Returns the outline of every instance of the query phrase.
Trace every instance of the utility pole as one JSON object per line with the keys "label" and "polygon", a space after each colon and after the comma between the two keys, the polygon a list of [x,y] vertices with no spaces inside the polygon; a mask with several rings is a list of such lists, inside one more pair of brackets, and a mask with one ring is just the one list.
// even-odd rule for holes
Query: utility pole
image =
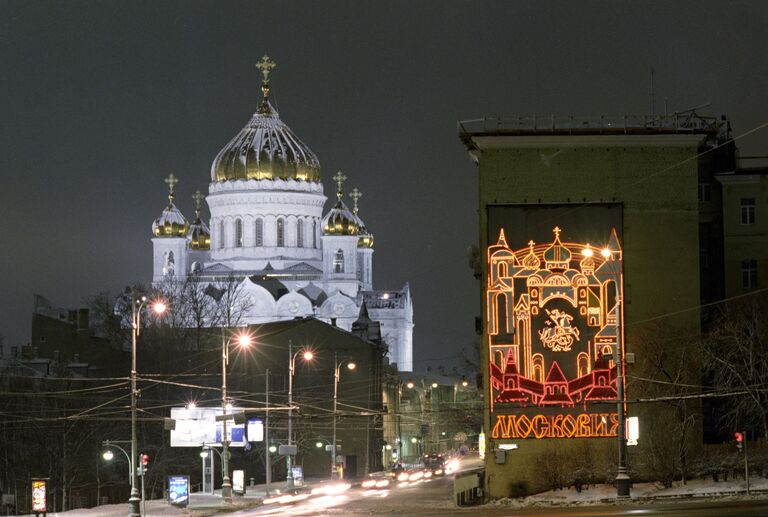
{"label": "utility pole", "polygon": [[265,397],[266,399],[265,403],[266,407],[265,432],[265,459],[266,481],[266,496],[270,496],[271,470],[271,464],[269,434],[269,378],[270,372],[268,368],[265,372],[265,386],[266,393]]}

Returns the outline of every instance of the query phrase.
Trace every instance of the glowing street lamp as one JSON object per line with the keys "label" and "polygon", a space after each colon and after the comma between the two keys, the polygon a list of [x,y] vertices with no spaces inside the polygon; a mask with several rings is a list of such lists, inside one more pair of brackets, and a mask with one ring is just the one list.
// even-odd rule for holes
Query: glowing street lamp
{"label": "glowing street lamp", "polygon": [[347,369],[351,371],[356,368],[356,363],[349,359],[343,359],[339,362],[336,351],[334,354],[334,383],[333,406],[333,435],[331,447],[331,479],[336,479],[336,458],[337,414],[337,405],[338,385],[340,377],[340,369],[342,365],[346,363]]}
{"label": "glowing street lamp", "polygon": [[288,489],[294,488],[294,480],[292,468],[292,456],[291,452],[292,438],[292,411],[293,407],[292,392],[293,377],[295,373],[295,363],[298,356],[300,355],[304,361],[310,361],[315,357],[311,350],[303,348],[294,353],[293,348],[292,341],[289,340],[289,374],[288,378],[289,382],[288,391],[288,454],[286,454],[286,462],[287,472],[286,485]]}
{"label": "glowing street lamp", "polygon": [[114,457],[114,455],[112,451],[110,450],[105,450],[102,455],[103,459],[107,461],[111,461]]}
{"label": "glowing street lamp", "polygon": [[[137,339],[140,332],[140,320],[142,310],[147,306],[148,300],[146,295],[136,299],[132,291],[131,300],[132,316],[131,320],[132,334],[132,356],[130,377],[131,383],[131,455],[129,459],[129,467],[132,473],[130,477],[131,483],[131,491],[129,499],[129,517],[141,517],[140,504],[141,500],[135,478],[135,460],[137,456],[137,370],[136,362],[137,346]],[[167,304],[161,300],[157,300],[148,304],[154,314],[161,315],[167,311]]]}
{"label": "glowing street lamp", "polygon": [[222,404],[223,408],[222,433],[222,468],[223,472],[222,487],[222,499],[226,502],[232,502],[232,488],[231,479],[229,475],[229,454],[228,450],[229,446],[229,441],[227,437],[227,424],[226,415],[233,407],[227,396],[227,368],[229,357],[229,347],[234,340],[238,345],[240,349],[248,348],[252,342],[252,337],[248,332],[242,331],[236,335],[227,340],[225,336],[224,327],[222,327]]}
{"label": "glowing street lamp", "polygon": [[412,380],[408,380],[406,384],[406,387],[409,389],[413,389],[414,387],[414,382]]}

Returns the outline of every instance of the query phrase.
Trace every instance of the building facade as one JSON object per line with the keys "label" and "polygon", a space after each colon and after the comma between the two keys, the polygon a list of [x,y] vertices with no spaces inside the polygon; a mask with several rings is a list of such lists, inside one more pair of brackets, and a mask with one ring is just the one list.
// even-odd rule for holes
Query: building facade
{"label": "building facade", "polygon": [[[637,358],[637,363],[625,364],[627,376],[642,375],[651,346],[644,336],[661,326],[686,335],[690,340],[669,349],[670,357],[686,357],[686,343],[694,342],[700,331],[699,304],[704,290],[700,270],[703,228],[717,227],[719,214],[704,213],[699,201],[701,177],[712,177],[717,169],[701,160],[700,153],[729,139],[727,121],[690,114],[667,117],[619,117],[483,120],[460,123],[460,136],[477,166],[479,187],[480,248],[486,259],[481,278],[482,337],[481,356],[485,394],[491,402],[484,414],[484,428],[489,438],[486,460],[487,488],[490,497],[508,496],[512,485],[525,492],[546,489],[545,470],[554,468],[555,450],[591,450],[599,469],[615,468],[617,433],[617,357]],[[626,408],[629,416],[640,416],[641,433],[653,433],[651,409],[634,406]],[[695,360],[689,360],[688,379],[698,379]],[[628,399],[637,396],[633,383],[624,381]],[[718,247],[717,239],[709,239],[706,246]]]}

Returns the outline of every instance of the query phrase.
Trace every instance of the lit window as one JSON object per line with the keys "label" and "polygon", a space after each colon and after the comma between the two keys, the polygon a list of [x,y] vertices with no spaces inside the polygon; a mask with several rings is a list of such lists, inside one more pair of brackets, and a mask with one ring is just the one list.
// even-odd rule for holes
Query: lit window
{"label": "lit window", "polygon": [[255,220],[255,246],[263,246],[263,221],[260,217]]}
{"label": "lit window", "polygon": [[334,256],[333,265],[334,269],[334,273],[344,273],[344,252],[340,249],[336,251]]}
{"label": "lit window", "polygon": [[282,219],[278,219],[276,224],[277,228],[277,247],[284,247],[284,220]]}
{"label": "lit window", "polygon": [[757,260],[742,260],[741,264],[742,282],[742,289],[753,289],[758,287],[757,268]]}
{"label": "lit window", "polygon": [[707,202],[711,201],[711,183],[699,183],[698,188],[698,198],[699,202]]}
{"label": "lit window", "polygon": [[297,247],[303,247],[304,243],[304,224],[302,219],[297,220]]}
{"label": "lit window", "polygon": [[243,247],[243,229],[242,220],[238,219],[235,222],[235,247]]}
{"label": "lit window", "polygon": [[741,225],[751,225],[755,224],[755,198],[741,198]]}

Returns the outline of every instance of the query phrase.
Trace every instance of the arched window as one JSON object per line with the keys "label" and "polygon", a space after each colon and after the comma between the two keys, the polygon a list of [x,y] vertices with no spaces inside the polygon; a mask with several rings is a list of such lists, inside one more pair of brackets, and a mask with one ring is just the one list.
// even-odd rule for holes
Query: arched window
{"label": "arched window", "polygon": [[220,223],[219,228],[219,248],[222,249],[225,247],[225,225],[223,219]]}
{"label": "arched window", "polygon": [[317,219],[313,220],[312,230],[313,240],[313,249],[317,249]]}
{"label": "arched window", "polygon": [[532,368],[533,370],[532,375],[533,379],[541,383],[545,382],[544,381],[544,357],[540,354],[534,354],[532,357]]}
{"label": "arched window", "polygon": [[278,218],[276,223],[277,235],[277,247],[284,247],[284,241],[285,243],[284,236],[285,238],[284,231],[284,221],[282,218]]}
{"label": "arched window", "polygon": [[255,220],[255,246],[259,247],[263,246],[263,221],[260,217]]}
{"label": "arched window", "polygon": [[342,250],[338,249],[335,253],[333,263],[334,273],[344,273],[344,254]]}
{"label": "arched window", "polygon": [[303,247],[304,243],[304,224],[302,219],[297,220],[297,247]]}
{"label": "arched window", "polygon": [[235,222],[235,247],[239,248],[243,246],[243,227],[242,220],[238,219]]}
{"label": "arched window", "polygon": [[589,355],[583,352],[578,354],[577,358],[577,362],[578,376],[580,377],[589,374]]}

